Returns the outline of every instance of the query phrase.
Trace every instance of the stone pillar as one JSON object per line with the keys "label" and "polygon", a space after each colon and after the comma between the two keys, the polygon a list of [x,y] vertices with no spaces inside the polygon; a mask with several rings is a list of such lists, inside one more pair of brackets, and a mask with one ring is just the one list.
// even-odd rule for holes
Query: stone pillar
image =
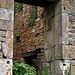
{"label": "stone pillar", "polygon": [[0,0],[0,75],[12,75],[12,65],[13,51],[13,33],[14,19],[14,9],[13,11],[14,7],[14,0]]}
{"label": "stone pillar", "polygon": [[[75,75],[75,0],[60,0],[62,1],[58,1],[48,7],[45,7],[45,19],[44,34],[44,45],[45,59],[47,64],[45,65],[48,66],[48,74],[51,75],[65,75],[65,73],[70,73],[70,75]],[[66,70],[67,68],[67,72]]]}

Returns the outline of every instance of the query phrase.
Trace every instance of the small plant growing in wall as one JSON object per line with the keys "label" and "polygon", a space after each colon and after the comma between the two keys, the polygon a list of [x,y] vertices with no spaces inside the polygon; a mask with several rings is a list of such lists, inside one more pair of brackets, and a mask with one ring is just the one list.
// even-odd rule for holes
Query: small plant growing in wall
{"label": "small plant growing in wall", "polygon": [[32,13],[30,18],[29,19],[29,24],[31,24],[35,22],[35,19],[37,19],[37,7],[33,7]]}
{"label": "small plant growing in wall", "polygon": [[70,67],[68,65],[64,72],[65,75],[70,75]]}
{"label": "small plant growing in wall", "polygon": [[43,65],[42,71],[42,75],[48,75],[48,67],[44,67]]}
{"label": "small plant growing in wall", "polygon": [[15,12],[17,12],[15,11],[20,12],[21,11],[22,13],[23,8],[23,4],[21,3],[15,3],[14,13]]}

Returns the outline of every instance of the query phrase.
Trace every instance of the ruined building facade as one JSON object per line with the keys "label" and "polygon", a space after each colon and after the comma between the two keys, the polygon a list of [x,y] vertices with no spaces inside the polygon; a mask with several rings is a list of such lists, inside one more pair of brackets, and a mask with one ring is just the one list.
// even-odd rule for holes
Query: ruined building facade
{"label": "ruined building facade", "polygon": [[[44,54],[45,58],[44,56],[46,62],[44,62],[42,67],[48,67],[48,71],[47,69],[48,75],[65,75],[65,71],[67,68],[67,67],[69,68],[68,71],[70,74],[71,75],[75,75],[75,0],[39,0],[41,1],[37,0],[32,1],[30,0],[15,0],[16,1],[28,4],[43,6],[44,8]],[[3,0],[5,1],[1,0],[0,1],[0,74],[3,75],[13,75],[12,72],[12,67],[13,51],[13,37],[14,21],[14,0]],[[29,49],[27,50],[26,50],[22,49],[22,52],[26,51],[31,52],[29,51],[28,50],[31,50],[32,52],[31,48],[27,48]],[[23,56],[25,57],[25,59],[27,54]],[[37,19],[36,22],[34,23],[38,23],[37,21],[38,21]],[[26,36],[27,38],[30,34]],[[23,26],[25,27],[24,23]],[[25,35],[20,35],[22,36],[26,35],[24,34]],[[23,45],[24,44],[20,45],[23,46]],[[34,29],[33,32],[35,31]],[[25,41],[24,39],[23,42]],[[29,33],[28,31],[27,33]]]}

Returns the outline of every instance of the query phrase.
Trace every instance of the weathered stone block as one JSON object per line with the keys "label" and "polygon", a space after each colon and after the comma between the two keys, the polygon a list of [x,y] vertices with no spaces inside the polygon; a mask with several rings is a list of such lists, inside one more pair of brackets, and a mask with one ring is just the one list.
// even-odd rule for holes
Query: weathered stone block
{"label": "weathered stone block", "polygon": [[55,28],[55,34],[54,32],[55,36],[55,58],[57,59],[61,59],[62,55],[61,53],[62,47],[62,29],[61,20],[62,22],[61,17],[63,15],[59,14],[54,17],[54,20],[55,24],[54,22]]}
{"label": "weathered stone block", "polygon": [[[46,62],[47,61],[54,60],[54,54],[53,56],[55,49],[55,39],[54,41],[55,37],[55,33],[54,35],[55,31],[54,20],[54,18],[50,18],[52,19],[49,21],[51,23],[45,22],[47,23],[45,28],[44,39],[44,47],[45,51],[44,49],[45,55]],[[48,24],[48,28],[47,26]]]}
{"label": "weathered stone block", "polygon": [[71,7],[70,5],[71,9],[71,14],[74,14],[75,16],[75,0],[70,0],[74,2],[71,2]]}
{"label": "weathered stone block", "polygon": [[75,61],[73,61],[75,60],[71,61],[71,70],[70,75],[75,75]]}
{"label": "weathered stone block", "polygon": [[12,75],[12,59],[0,59],[0,75]]}
{"label": "weathered stone block", "polygon": [[[13,30],[14,24],[12,21],[4,20],[0,20],[0,29],[3,30]],[[1,35],[2,33],[3,32],[0,33]]]}
{"label": "weathered stone block", "polygon": [[61,5],[62,7],[62,12],[65,13],[69,13],[70,15],[70,10],[71,8],[70,3],[65,4]]}
{"label": "weathered stone block", "polygon": [[62,45],[62,53],[63,59],[75,59],[75,46],[69,45]]}
{"label": "weathered stone block", "polygon": [[2,47],[4,55],[4,56],[8,58],[12,58],[13,56],[13,32],[9,31],[8,31],[6,33],[6,41],[2,43]]}
{"label": "weathered stone block", "polygon": [[13,9],[14,9],[14,0],[0,0],[0,7],[2,8]]}
{"label": "weathered stone block", "polygon": [[70,25],[68,15],[67,13],[62,13],[62,44],[69,44],[69,43],[68,39],[69,41],[68,34],[68,30],[69,28],[68,27],[69,23]]}
{"label": "weathered stone block", "polygon": [[70,72],[70,60],[56,60],[55,63],[55,75],[65,75],[65,73],[64,73],[68,65],[69,69]]}
{"label": "weathered stone block", "polygon": [[14,19],[14,10],[8,9],[0,8],[0,19],[4,20],[8,20],[13,21]]}
{"label": "weathered stone block", "polygon": [[6,38],[2,37],[0,37],[0,41],[5,42],[6,40]]}
{"label": "weathered stone block", "polygon": [[[5,35],[5,31],[0,31],[0,37],[5,37],[6,33]],[[1,25],[0,24],[0,26],[1,26]]]}

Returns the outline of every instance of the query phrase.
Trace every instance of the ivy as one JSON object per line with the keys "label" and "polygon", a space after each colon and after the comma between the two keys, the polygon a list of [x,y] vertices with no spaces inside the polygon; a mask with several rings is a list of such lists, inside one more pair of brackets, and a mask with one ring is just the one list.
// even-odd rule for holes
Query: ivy
{"label": "ivy", "polygon": [[33,7],[31,17],[29,19],[29,24],[31,24],[35,22],[35,19],[37,19],[37,7]]}
{"label": "ivy", "polygon": [[35,68],[27,64],[21,63],[19,63],[13,62],[13,75],[37,75],[37,73]]}

